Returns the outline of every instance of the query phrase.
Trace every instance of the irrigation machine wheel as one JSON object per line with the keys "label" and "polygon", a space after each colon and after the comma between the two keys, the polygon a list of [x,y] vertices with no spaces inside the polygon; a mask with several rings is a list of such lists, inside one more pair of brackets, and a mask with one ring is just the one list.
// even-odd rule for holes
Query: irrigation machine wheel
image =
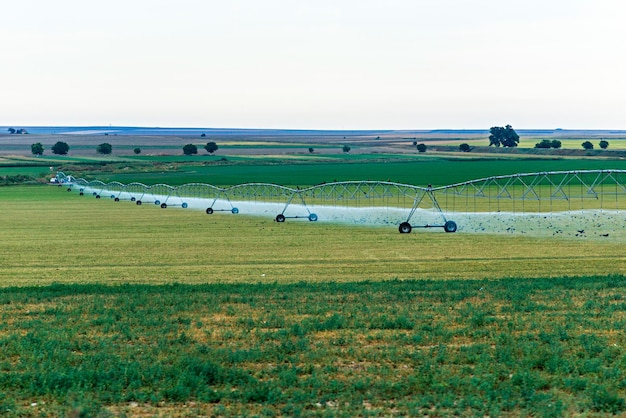
{"label": "irrigation machine wheel", "polygon": [[81,191],[79,194],[81,196],[85,195],[83,194],[85,193]]}
{"label": "irrigation machine wheel", "polygon": [[207,208],[205,212],[207,212],[205,213],[209,215],[213,214],[214,211],[213,210],[210,206],[209,208]]}
{"label": "irrigation machine wheel", "polygon": [[98,193],[96,196],[96,199],[100,199],[101,197]]}
{"label": "irrigation machine wheel", "polygon": [[447,233],[453,233],[457,231],[457,224],[453,221],[446,221],[446,223],[444,225],[444,231]]}
{"label": "irrigation machine wheel", "polygon": [[157,200],[153,203],[158,206],[158,204],[159,206],[161,202],[158,200]]}
{"label": "irrigation machine wheel", "polygon": [[167,208],[167,204],[165,203],[163,203],[159,206],[163,209]]}
{"label": "irrigation machine wheel", "polygon": [[412,229],[411,225],[407,222],[402,222],[399,226],[399,232],[403,234],[406,233],[411,233]]}
{"label": "irrigation machine wheel", "polygon": [[114,200],[115,202],[119,202],[121,200],[117,197],[115,197]]}
{"label": "irrigation machine wheel", "polygon": [[136,205],[141,205],[142,203],[142,201],[141,200],[137,200],[136,203]]}
{"label": "irrigation machine wheel", "polygon": [[318,216],[314,213],[310,213],[308,217],[308,220],[312,222],[314,222],[318,220]]}
{"label": "irrigation machine wheel", "polygon": [[234,206],[231,210],[232,215],[233,214],[237,214],[239,213],[239,209],[235,207]]}
{"label": "irrigation machine wheel", "polygon": [[181,206],[181,207],[185,209],[188,208],[188,204],[185,202],[183,202]]}
{"label": "irrigation machine wheel", "polygon": [[282,214],[278,214],[275,219],[275,220],[277,220],[275,221],[280,223],[285,222],[285,218],[286,219],[284,215]]}
{"label": "irrigation machine wheel", "polygon": [[135,197],[131,197],[131,199],[129,199],[133,202],[137,200],[136,199]]}

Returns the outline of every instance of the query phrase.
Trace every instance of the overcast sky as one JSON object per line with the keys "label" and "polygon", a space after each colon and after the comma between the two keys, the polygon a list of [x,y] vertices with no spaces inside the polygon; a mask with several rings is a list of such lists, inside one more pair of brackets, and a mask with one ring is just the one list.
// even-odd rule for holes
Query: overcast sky
{"label": "overcast sky", "polygon": [[340,129],[388,129],[485,128],[509,124],[518,129],[545,128],[626,129],[626,0],[147,0],[22,0],[3,2],[0,30],[0,125],[15,126],[50,125],[107,125],[181,127]]}

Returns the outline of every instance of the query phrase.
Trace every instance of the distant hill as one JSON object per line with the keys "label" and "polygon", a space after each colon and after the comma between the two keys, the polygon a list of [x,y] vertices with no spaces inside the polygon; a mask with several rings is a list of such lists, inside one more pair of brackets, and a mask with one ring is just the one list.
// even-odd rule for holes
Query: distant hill
{"label": "distant hill", "polygon": [[[394,136],[406,136],[404,137],[431,135],[436,136],[442,135],[463,136],[481,136],[489,134],[489,130],[440,129],[430,130],[305,130],[283,129],[248,129],[226,128],[189,128],[94,126],[6,126],[0,128],[0,134],[8,133],[9,128],[24,129],[31,134],[60,135],[117,135],[166,136],[170,135],[181,136],[199,136],[203,133],[207,136],[256,136],[271,137],[288,136],[292,137],[321,136],[379,136],[383,137]],[[626,130],[579,130],[557,129],[516,129],[517,133],[522,136],[573,137],[599,137],[626,136]]]}

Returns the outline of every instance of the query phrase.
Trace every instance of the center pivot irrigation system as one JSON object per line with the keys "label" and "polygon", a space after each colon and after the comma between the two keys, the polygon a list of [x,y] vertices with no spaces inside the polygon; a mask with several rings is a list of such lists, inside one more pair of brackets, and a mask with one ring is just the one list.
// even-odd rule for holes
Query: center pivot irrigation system
{"label": "center pivot irrigation system", "polygon": [[137,182],[126,184],[78,178],[58,172],[52,183],[67,187],[67,191],[78,190],[81,195],[90,194],[98,198],[105,196],[117,201],[128,200],[138,205],[149,203],[165,208],[174,207],[203,209],[210,215],[217,211],[239,213],[238,205],[245,206],[250,214],[278,212],[273,219],[277,222],[299,218],[317,221],[323,213],[328,213],[328,208],[340,208],[356,211],[385,212],[390,218],[387,223],[397,224],[400,233],[410,233],[413,228],[441,228],[448,233],[457,232],[457,225],[451,218],[454,214],[483,213],[539,213],[587,210],[626,210],[626,170],[585,170],[581,171],[557,171],[496,176],[436,187],[424,187],[387,181],[349,181],[326,183],[304,188],[294,188],[265,183],[246,183],[225,188],[203,183],[192,183],[176,186],[163,184],[147,185]]}

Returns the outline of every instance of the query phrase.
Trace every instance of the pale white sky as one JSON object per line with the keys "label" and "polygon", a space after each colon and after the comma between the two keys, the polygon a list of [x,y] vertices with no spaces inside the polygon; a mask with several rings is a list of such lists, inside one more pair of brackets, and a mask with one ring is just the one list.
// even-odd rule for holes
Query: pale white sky
{"label": "pale white sky", "polygon": [[547,128],[626,129],[626,0],[218,0],[22,0],[3,1],[0,31],[0,125],[102,125],[239,128],[364,129],[389,129],[484,128],[511,123],[516,129]]}

